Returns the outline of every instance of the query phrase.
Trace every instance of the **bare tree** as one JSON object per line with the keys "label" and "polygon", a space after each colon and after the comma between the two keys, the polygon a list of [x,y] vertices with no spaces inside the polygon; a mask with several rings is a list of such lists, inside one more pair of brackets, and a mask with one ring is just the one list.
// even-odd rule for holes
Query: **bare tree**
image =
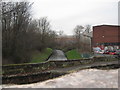
{"label": "bare tree", "polygon": [[91,26],[89,24],[85,26],[85,31],[83,33],[85,39],[83,40],[85,41],[84,44],[84,50],[87,51],[91,51],[91,35],[90,34],[91,30]]}
{"label": "bare tree", "polygon": [[46,47],[48,43],[48,41],[47,43],[48,39],[47,41],[50,29],[50,24],[47,19],[47,17],[42,17],[44,18],[40,18],[38,21],[38,26],[39,30],[38,28],[39,36],[39,41],[40,39],[39,46],[39,50],[43,49],[41,48],[46,48]]}
{"label": "bare tree", "polygon": [[78,49],[79,49],[83,48],[80,46],[82,46],[82,42],[81,35],[83,32],[84,27],[80,25],[78,25],[74,28],[74,32],[77,40],[76,45]]}
{"label": "bare tree", "polygon": [[59,32],[59,36],[62,36],[64,32],[65,31],[60,30]]}
{"label": "bare tree", "polygon": [[3,63],[7,61],[9,64],[12,63],[22,63],[29,62],[31,58],[32,55],[31,55],[34,50],[39,49],[40,51],[47,47],[54,47],[54,43],[56,35],[56,33],[52,30],[51,29],[50,23],[47,19],[46,17],[41,18],[38,20],[32,20],[30,12],[30,9],[32,4],[28,2],[3,2],[2,5],[2,40],[3,40],[2,44],[3,48],[2,46],[3,59],[4,59]]}
{"label": "bare tree", "polygon": [[3,58],[11,58],[11,60],[15,63],[23,62],[27,62],[30,58],[30,53],[28,53],[31,49],[29,44],[30,40],[28,34],[29,30],[28,28],[31,20],[30,16],[30,12],[29,10],[31,6],[31,4],[27,2],[3,2],[2,5],[2,28],[3,26],[2,31],[2,37],[3,41],[2,43]]}
{"label": "bare tree", "polygon": [[90,25],[86,25],[85,27],[85,31],[83,31],[87,34],[89,34],[91,30],[91,26]]}

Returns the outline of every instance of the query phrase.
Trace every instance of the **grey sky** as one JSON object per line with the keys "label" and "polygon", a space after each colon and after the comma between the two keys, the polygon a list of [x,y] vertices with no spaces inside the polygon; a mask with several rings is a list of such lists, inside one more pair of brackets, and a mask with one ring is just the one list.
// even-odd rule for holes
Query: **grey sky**
{"label": "grey sky", "polygon": [[114,25],[118,24],[118,1],[120,0],[30,0],[34,2],[32,10],[33,18],[48,17],[48,19],[51,23],[52,29],[57,31],[62,30],[66,33],[65,34],[71,35],[73,32],[74,27],[77,25],[84,25],[88,24],[93,25],[107,24]]}

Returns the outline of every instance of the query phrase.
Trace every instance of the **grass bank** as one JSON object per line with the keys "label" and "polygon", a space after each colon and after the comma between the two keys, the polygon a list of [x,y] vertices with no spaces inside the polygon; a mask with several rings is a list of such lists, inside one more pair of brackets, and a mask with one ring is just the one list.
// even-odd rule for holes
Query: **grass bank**
{"label": "grass bank", "polygon": [[51,48],[47,48],[41,52],[37,51],[34,52],[32,59],[30,63],[37,63],[44,62],[47,58],[48,60],[48,58],[52,53],[52,49]]}
{"label": "grass bank", "polygon": [[82,58],[79,52],[75,49],[71,50],[65,53],[65,54],[68,60],[69,59],[78,59]]}

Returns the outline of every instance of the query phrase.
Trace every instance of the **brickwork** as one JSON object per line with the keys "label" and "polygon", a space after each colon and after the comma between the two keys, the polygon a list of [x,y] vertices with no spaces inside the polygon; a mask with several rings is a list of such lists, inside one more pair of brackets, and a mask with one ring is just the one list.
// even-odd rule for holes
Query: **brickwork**
{"label": "brickwork", "polygon": [[120,44],[120,29],[119,31],[120,26],[106,25],[101,25],[99,26],[94,26],[93,29],[93,46],[97,46],[95,45],[103,43],[112,44],[110,45],[115,44],[117,45]]}

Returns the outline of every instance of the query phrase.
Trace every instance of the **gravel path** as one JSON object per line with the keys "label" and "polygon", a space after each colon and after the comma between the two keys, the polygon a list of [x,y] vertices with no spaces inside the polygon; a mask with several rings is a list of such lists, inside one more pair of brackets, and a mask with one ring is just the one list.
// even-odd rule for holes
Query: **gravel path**
{"label": "gravel path", "polygon": [[67,58],[65,56],[63,51],[59,50],[54,50],[52,56],[48,59],[49,61],[54,60],[67,60]]}
{"label": "gravel path", "polygon": [[18,85],[3,85],[4,88],[118,88],[118,69],[112,70],[105,70],[91,69],[87,69],[85,70],[81,70],[77,72],[76,72],[63,76],[53,79],[47,80],[43,82],[33,83],[34,84]]}

